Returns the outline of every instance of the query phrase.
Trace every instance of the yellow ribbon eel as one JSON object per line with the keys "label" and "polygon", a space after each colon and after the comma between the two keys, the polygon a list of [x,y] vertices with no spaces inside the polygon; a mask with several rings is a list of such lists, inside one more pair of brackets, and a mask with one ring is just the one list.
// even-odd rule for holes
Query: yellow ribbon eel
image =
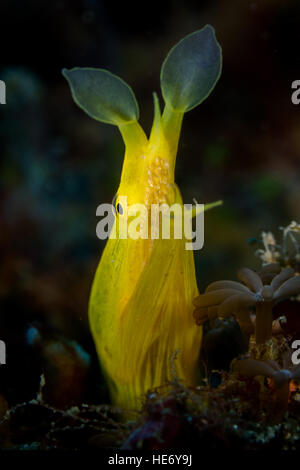
{"label": "yellow ribbon eel", "polygon": [[[108,382],[113,404],[128,408],[140,408],[147,391],[171,381],[175,370],[176,377],[189,386],[197,384],[197,363],[201,342],[202,329],[194,324],[192,301],[198,294],[194,263],[193,251],[185,249],[186,239],[178,239],[171,235],[170,239],[133,238],[127,237],[128,207],[133,204],[142,203],[147,209],[149,218],[151,204],[183,204],[180,192],[174,181],[175,162],[183,115],[204,100],[212,90],[221,73],[221,51],[212,27],[206,27],[187,36],[171,50],[162,67],[161,84],[166,108],[161,116],[157,95],[154,95],[155,110],[152,130],[148,139],[137,120],[138,112],[131,92],[119,78],[99,69],[82,69],[81,76],[78,69],[63,72],[70,84],[75,101],[94,118],[117,125],[125,142],[125,154],[120,183],[115,200],[116,216],[112,233],[115,229],[116,237],[108,239],[93,282],[89,305],[89,319],[100,362]],[[119,81],[110,86],[119,87],[125,98],[119,96],[117,102],[107,103],[106,82],[114,79]],[[103,87],[101,97],[103,104],[96,109],[95,101],[89,95],[91,88],[91,77]],[[122,196],[127,196],[127,206],[122,205]],[[171,363],[176,353],[178,358]],[[100,93],[98,87],[94,95]],[[89,86],[84,87],[86,79]],[[192,209],[191,217],[196,215]],[[208,207],[220,204],[216,202]]]}

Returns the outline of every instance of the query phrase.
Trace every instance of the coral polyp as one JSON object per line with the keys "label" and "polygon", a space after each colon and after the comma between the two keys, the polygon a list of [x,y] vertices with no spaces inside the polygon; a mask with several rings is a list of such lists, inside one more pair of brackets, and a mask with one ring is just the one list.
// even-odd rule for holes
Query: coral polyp
{"label": "coral polyp", "polygon": [[[280,268],[280,266],[275,264],[270,264],[265,267],[261,275],[250,269],[246,268],[241,269],[238,273],[238,277],[241,279],[242,283],[234,281],[218,281],[214,282],[207,287],[205,293],[200,295],[194,299],[194,304],[196,308],[194,312],[194,317],[198,324],[203,324],[205,320],[210,318],[236,316],[242,328],[251,329],[251,319],[249,307],[255,307],[255,336],[256,344],[261,344],[269,340],[272,336],[273,308],[276,302],[289,297],[294,296],[300,293],[300,276],[295,276],[295,271],[291,268]],[[268,281],[268,285],[263,283]]]}

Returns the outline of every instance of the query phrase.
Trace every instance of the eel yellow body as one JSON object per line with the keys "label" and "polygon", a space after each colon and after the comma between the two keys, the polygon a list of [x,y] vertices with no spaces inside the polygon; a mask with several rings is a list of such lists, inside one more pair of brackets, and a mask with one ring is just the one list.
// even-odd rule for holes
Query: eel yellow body
{"label": "eel yellow body", "polygon": [[[150,217],[151,204],[182,204],[181,194],[174,180],[175,162],[183,115],[204,100],[213,88],[220,75],[221,67],[221,52],[213,30],[209,25],[183,39],[171,50],[162,67],[161,84],[165,107],[161,116],[158,100],[155,94],[155,112],[152,130],[148,138],[137,121],[138,117],[137,103],[130,88],[117,77],[100,69],[74,69],[63,72],[70,84],[75,101],[94,118],[119,126],[125,145],[125,154],[120,183],[115,200],[116,213],[113,230],[117,237],[108,239],[93,282],[89,305],[89,320],[101,365],[107,378],[113,403],[128,408],[139,408],[147,391],[165,384],[175,376],[188,385],[195,385],[197,381],[197,362],[201,341],[201,329],[194,323],[192,300],[198,295],[194,264],[193,251],[185,249],[186,239],[177,239],[171,234],[170,240],[160,237],[156,239],[123,237],[130,215],[127,208],[133,204],[143,204],[147,209],[146,218]],[[127,206],[122,202],[126,196]],[[109,98],[108,87],[112,90]]]}

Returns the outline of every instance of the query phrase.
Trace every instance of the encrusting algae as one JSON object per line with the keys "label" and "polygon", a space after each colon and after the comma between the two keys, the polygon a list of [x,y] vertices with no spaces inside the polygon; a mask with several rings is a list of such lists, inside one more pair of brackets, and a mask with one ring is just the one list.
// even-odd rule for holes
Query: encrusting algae
{"label": "encrusting algae", "polygon": [[[89,319],[101,365],[107,378],[113,403],[128,408],[139,408],[148,389],[160,386],[170,380],[174,369],[177,377],[189,386],[197,383],[197,365],[202,331],[194,323],[192,301],[198,294],[192,251],[185,249],[186,239],[177,239],[173,236],[169,239],[123,238],[126,222],[129,217],[128,207],[133,204],[145,204],[149,213],[151,204],[183,204],[180,192],[174,181],[175,162],[183,115],[206,99],[214,87],[221,73],[221,50],[211,26],[206,27],[187,36],[171,49],[161,68],[161,85],[165,108],[161,115],[158,99],[154,94],[155,114],[149,140],[138,122],[139,115],[138,106],[132,90],[118,77],[102,69],[77,68],[62,71],[70,85],[75,102],[92,117],[100,121],[116,125],[121,132],[126,148],[120,183],[115,199],[116,217],[112,231],[116,230],[116,238],[109,238],[99,264],[92,287],[89,308]],[[123,202],[126,195],[127,207]]]}

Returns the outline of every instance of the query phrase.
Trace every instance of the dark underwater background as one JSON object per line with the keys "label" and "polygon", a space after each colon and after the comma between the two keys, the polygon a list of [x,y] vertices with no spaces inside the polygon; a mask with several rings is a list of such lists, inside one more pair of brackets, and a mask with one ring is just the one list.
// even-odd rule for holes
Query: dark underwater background
{"label": "dark underwater background", "polygon": [[[116,128],[92,120],[74,104],[67,83],[61,74],[62,67],[85,66],[105,68],[120,76],[133,88],[140,106],[140,120],[146,132],[150,131],[153,114],[152,91],[160,92],[160,67],[168,51],[178,40],[208,23],[213,25],[223,50],[223,74],[213,93],[203,104],[185,116],[177,160],[176,179],[187,204],[196,199],[200,204],[223,199],[223,206],[205,214],[205,246],[195,256],[199,290],[215,279],[235,279],[237,269],[243,266],[257,268],[261,263],[255,252],[263,246],[259,240],[262,231],[272,231],[280,242],[280,227],[299,219],[300,107],[291,103],[291,83],[300,78],[300,4],[298,0],[218,1],[166,0],[162,2],[139,3],[86,0],[52,1],[24,0],[2,0],[0,23],[0,77],[7,85],[7,104],[0,107],[0,201],[1,219],[0,242],[0,338],[7,344],[7,365],[0,368],[0,392],[11,405],[32,398],[38,391],[41,371],[48,370],[48,376],[53,378],[57,395],[49,393],[54,404],[63,406],[57,370],[65,368],[59,362],[67,350],[72,369],[78,355],[91,364],[88,382],[70,400],[105,401],[105,388],[99,374],[97,360],[88,326],[87,307],[91,282],[105,243],[96,238],[96,208],[100,203],[112,201],[119,182],[124,150],[122,139]],[[74,389],[78,388],[78,377],[87,372],[75,370]],[[51,355],[47,347],[54,344]]]}

